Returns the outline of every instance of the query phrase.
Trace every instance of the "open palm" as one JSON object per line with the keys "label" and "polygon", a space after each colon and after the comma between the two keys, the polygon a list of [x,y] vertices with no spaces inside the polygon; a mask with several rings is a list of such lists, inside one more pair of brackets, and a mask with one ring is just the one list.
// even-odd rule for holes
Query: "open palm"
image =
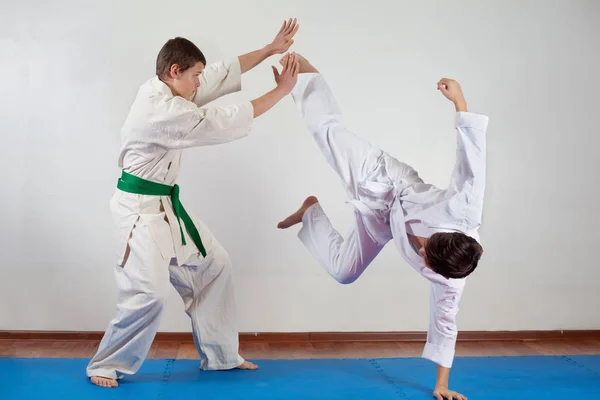
{"label": "open palm", "polygon": [[299,27],[295,18],[284,22],[280,30],[273,41],[270,45],[271,50],[275,54],[281,54],[286,52],[291,46],[294,42],[293,38],[297,32]]}

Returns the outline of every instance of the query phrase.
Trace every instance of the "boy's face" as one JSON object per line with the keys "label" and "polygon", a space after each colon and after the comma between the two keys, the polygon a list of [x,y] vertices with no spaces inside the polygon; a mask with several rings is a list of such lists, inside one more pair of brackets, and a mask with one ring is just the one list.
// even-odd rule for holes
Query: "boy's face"
{"label": "boy's face", "polygon": [[200,84],[199,76],[203,71],[205,67],[202,62],[198,62],[192,67],[185,71],[181,72],[178,65],[173,65],[171,68],[171,81],[175,94],[188,100],[192,100]]}

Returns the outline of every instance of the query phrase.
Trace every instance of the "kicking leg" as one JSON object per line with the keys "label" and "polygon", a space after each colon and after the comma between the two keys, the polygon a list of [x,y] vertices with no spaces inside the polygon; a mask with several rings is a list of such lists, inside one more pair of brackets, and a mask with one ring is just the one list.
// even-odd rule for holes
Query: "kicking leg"
{"label": "kicking leg", "polygon": [[383,152],[347,129],[342,121],[341,112],[333,95],[324,78],[301,56],[297,55],[300,61],[300,72],[297,83],[291,94],[314,139],[328,162],[340,177],[345,188],[352,198],[357,198],[357,185],[363,182],[375,171],[383,156]]}

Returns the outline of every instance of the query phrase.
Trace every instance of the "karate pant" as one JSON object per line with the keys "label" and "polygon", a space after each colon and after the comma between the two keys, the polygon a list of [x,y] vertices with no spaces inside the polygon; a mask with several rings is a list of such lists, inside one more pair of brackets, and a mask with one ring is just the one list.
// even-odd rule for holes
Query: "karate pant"
{"label": "karate pant", "polygon": [[343,284],[352,283],[360,276],[392,237],[389,218],[392,204],[398,193],[411,184],[421,181],[416,171],[408,165],[400,162],[386,153],[360,138],[345,127],[336,100],[321,74],[301,74],[292,94],[297,107],[317,145],[329,164],[339,176],[352,204],[355,205],[353,225],[344,238],[334,227],[318,202],[304,213],[298,237],[320,264],[334,279]]}
{"label": "karate pant", "polygon": [[166,260],[153,237],[147,223],[159,223],[158,228],[164,235],[170,235],[169,227],[162,214],[157,215],[161,218],[140,219],[133,229],[129,244],[130,252],[124,265],[115,268],[118,291],[117,315],[109,324],[97,353],[90,362],[86,371],[88,376],[101,376],[120,380],[125,374],[134,374],[145,359],[157,332],[171,283],[182,297],[186,312],[191,319],[194,342],[201,359],[200,368],[208,370],[231,369],[245,362],[238,354],[238,332],[235,325],[237,321],[229,255],[200,221],[194,221],[206,248],[208,257],[204,258],[191,248],[185,252],[188,259],[178,264],[175,259]]}

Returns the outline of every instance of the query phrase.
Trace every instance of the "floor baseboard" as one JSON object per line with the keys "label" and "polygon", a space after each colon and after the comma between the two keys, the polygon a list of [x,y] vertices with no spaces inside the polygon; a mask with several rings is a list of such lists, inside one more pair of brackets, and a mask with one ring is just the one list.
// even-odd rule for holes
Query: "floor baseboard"
{"label": "floor baseboard", "polygon": [[[424,342],[426,338],[426,332],[290,332],[264,332],[260,333],[240,333],[240,342],[260,342],[273,343],[292,342],[296,343],[343,342]],[[600,330],[553,330],[549,331],[465,331],[459,332],[457,341],[531,341],[554,340],[600,340]],[[103,332],[40,331],[0,331],[0,340],[43,340],[62,341],[98,341],[102,339]],[[162,342],[193,342],[192,332],[158,332],[155,341]]]}

